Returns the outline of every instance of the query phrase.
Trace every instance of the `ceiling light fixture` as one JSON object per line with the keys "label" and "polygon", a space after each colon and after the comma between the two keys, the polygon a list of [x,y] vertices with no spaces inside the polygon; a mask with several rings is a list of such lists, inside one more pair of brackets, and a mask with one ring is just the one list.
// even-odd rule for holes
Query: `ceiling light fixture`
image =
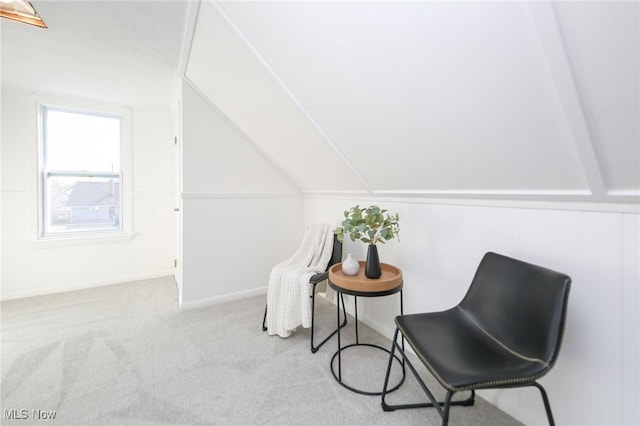
{"label": "ceiling light fixture", "polygon": [[28,0],[0,0],[0,15],[1,17],[36,26],[43,28],[47,28],[47,26]]}

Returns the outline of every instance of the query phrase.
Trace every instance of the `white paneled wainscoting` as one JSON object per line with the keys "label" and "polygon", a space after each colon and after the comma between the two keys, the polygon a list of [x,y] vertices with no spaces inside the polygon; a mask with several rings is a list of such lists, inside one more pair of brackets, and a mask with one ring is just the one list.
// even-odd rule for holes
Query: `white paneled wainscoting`
{"label": "white paneled wainscoting", "polygon": [[[516,202],[503,206],[453,200],[436,202],[428,199],[393,199],[319,195],[305,197],[305,224],[334,219],[338,225],[344,210],[354,205],[376,204],[400,215],[400,242],[394,240],[379,247],[381,261],[395,264],[403,269],[405,313],[444,310],[457,304],[465,294],[483,254],[488,251],[494,251],[569,274],[572,278],[568,317],[563,344],[557,364],[541,381],[548,391],[556,422],[563,425],[640,425],[640,396],[639,347],[640,217],[633,206],[592,211],[547,203],[545,208],[518,207]],[[481,391],[482,396],[526,424],[547,424],[544,409],[538,390],[534,388]],[[390,338],[393,332],[393,318],[397,313],[397,301],[382,300],[361,300],[361,319]],[[365,256],[365,245],[346,238],[343,253],[353,252],[362,260]]]}
{"label": "white paneled wainscoting", "polygon": [[303,208],[303,198],[293,195],[255,194],[238,194],[234,196],[210,193],[192,194],[183,194],[182,302],[181,307],[187,309],[239,299],[257,294],[265,293],[270,271],[273,266],[289,257],[298,246],[304,230],[302,214]]}

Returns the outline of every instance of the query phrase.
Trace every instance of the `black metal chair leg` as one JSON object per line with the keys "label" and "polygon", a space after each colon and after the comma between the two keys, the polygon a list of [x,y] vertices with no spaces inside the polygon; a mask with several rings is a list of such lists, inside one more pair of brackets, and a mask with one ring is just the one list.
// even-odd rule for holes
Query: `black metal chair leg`
{"label": "black metal chair leg", "polygon": [[[439,415],[448,422],[448,411],[451,406],[473,406],[475,402],[475,391],[471,390],[470,396],[463,400],[450,401],[454,391],[448,391],[447,398],[444,402],[437,401],[435,397],[423,381],[413,365],[406,356],[400,345],[397,341],[399,330],[397,327],[394,335],[390,352],[389,362],[387,368],[381,396],[381,404],[383,411],[394,411],[398,409],[429,408],[435,408]],[[429,402],[391,405],[387,404],[385,400],[393,357],[396,349],[397,349],[403,360],[430,401]]]}
{"label": "black metal chair leg", "polygon": [[[343,296],[341,293],[340,296],[342,301],[343,309],[343,321],[338,328],[337,328],[322,341],[318,345],[314,345],[315,316],[315,285],[314,285],[312,294],[311,298],[312,298],[311,332],[311,336],[310,345],[312,353],[316,353],[322,345],[328,341],[332,337],[337,333],[338,329],[345,327],[347,324],[347,318],[346,309],[344,303]],[[263,332],[267,331],[266,323],[267,311],[268,307],[266,304],[263,318],[262,329]]]}
{"label": "black metal chair leg", "polygon": [[383,411],[394,411],[393,408],[386,404],[385,398],[387,391],[390,374],[394,357],[395,349],[396,345],[395,344],[399,330],[396,328],[395,332],[393,337],[391,350],[388,364],[383,385],[381,396],[381,404]]}
{"label": "black metal chair leg", "polygon": [[442,418],[442,426],[447,426],[448,424],[450,408],[451,404],[451,400],[453,393],[452,391],[447,391],[447,393],[445,397],[445,400],[443,410],[441,414]]}
{"label": "black metal chair leg", "polygon": [[267,309],[267,305],[265,305],[265,310],[263,320],[262,326],[262,330],[263,332],[267,331],[266,323]]}
{"label": "black metal chair leg", "polygon": [[[437,401],[435,397],[420,377],[414,366],[406,356],[403,350],[397,342],[397,335],[400,329],[396,328],[396,334],[395,332],[390,356],[390,360],[392,360],[393,352],[397,349],[405,363],[428,398],[432,402],[390,405],[388,405],[384,400],[384,395],[386,392],[386,386],[383,387],[382,405],[383,411],[393,411],[397,409],[423,408],[432,407],[436,409],[442,417],[442,402]],[[390,374],[390,364],[387,371],[387,375]],[[458,402],[453,402],[452,405],[458,405]],[[386,380],[388,383],[388,376]]]}
{"label": "black metal chair leg", "polygon": [[543,401],[545,408],[548,420],[550,426],[555,426],[555,424],[550,405],[547,394],[544,388],[539,383],[535,382],[532,384],[537,387],[540,390]]}
{"label": "black metal chair leg", "polygon": [[314,344],[315,317],[315,284],[312,293],[312,316],[310,348],[312,353],[316,353],[320,348],[323,345],[341,329],[347,325],[347,320],[346,309],[344,304],[343,295],[339,294],[341,299],[343,308],[343,322],[321,342],[316,346]]}

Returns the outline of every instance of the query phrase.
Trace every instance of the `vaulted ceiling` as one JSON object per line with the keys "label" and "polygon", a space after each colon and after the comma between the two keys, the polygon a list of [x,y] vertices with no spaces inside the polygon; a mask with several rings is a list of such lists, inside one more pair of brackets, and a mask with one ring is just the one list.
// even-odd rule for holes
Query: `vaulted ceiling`
{"label": "vaulted ceiling", "polygon": [[[640,193],[639,74],[639,18],[637,2],[259,2],[216,2],[204,0],[200,6],[185,76],[304,191],[365,191],[374,193],[614,200],[637,200]],[[316,164],[317,173],[309,173],[309,164]]]}
{"label": "vaulted ceiling", "polygon": [[32,1],[50,28],[45,30],[2,20],[2,83],[92,97],[160,103],[170,98],[176,73],[183,76],[301,192],[362,192],[374,194],[640,202],[640,9],[639,2],[615,1],[563,2],[485,1],[257,2],[252,1]]}

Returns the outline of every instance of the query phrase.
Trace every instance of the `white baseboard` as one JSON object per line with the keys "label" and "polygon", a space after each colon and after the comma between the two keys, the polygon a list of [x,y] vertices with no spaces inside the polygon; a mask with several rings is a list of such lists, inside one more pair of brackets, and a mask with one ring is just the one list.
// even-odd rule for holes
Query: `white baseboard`
{"label": "white baseboard", "polygon": [[[543,405],[542,399],[540,399],[540,410],[536,413],[540,416],[537,418],[530,412],[515,402],[513,397],[508,395],[509,392],[517,392],[517,388],[507,388],[503,389],[485,389],[477,391],[477,395],[483,399],[516,419],[526,425],[533,425],[546,424],[546,414]],[[538,389],[530,388],[536,393],[536,397],[539,397]],[[544,422],[540,422],[540,418],[544,418]]]}
{"label": "white baseboard", "polygon": [[259,295],[266,295],[267,291],[267,287],[265,286],[222,295],[187,302],[183,302],[179,307],[183,310],[190,310],[208,306],[215,305]]}
{"label": "white baseboard", "polygon": [[99,281],[93,282],[77,283],[72,285],[53,288],[47,288],[33,289],[22,292],[14,292],[6,294],[0,290],[0,301],[5,301],[54,294],[87,289],[129,282],[161,278],[174,275],[173,270],[151,274],[147,274],[127,276],[112,280]]}

